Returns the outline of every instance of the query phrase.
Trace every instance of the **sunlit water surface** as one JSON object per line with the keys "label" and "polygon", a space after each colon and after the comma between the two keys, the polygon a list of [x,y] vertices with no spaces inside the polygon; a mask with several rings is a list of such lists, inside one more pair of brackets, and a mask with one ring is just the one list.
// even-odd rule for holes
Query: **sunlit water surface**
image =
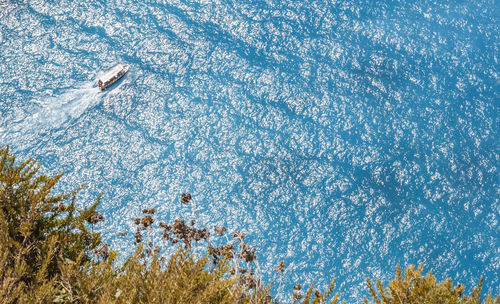
{"label": "sunlit water surface", "polygon": [[[392,278],[396,265],[424,264],[441,279],[449,277],[471,287],[483,274],[489,290],[498,293],[500,271],[499,188],[499,10],[497,1],[161,1],[0,1],[0,145],[8,144],[19,157],[36,157],[43,163],[43,173],[66,172],[59,188],[69,190],[85,182],[88,186],[80,196],[80,204],[91,203],[102,190],[105,238],[118,251],[129,253],[133,250],[133,232],[120,239],[118,232],[135,230],[132,220],[146,207],[156,207],[158,220],[171,221],[177,217],[194,218],[197,213],[199,225],[222,225],[247,232],[248,241],[256,247],[265,282],[275,281],[274,288],[285,302],[294,283],[314,283],[324,288],[335,275],[341,298],[353,301],[366,294],[365,277]],[[117,63],[130,63],[131,71],[112,89],[102,94],[94,85],[98,76]],[[193,208],[179,204],[180,192],[192,192]],[[272,267],[283,259],[287,270],[280,279]]]}

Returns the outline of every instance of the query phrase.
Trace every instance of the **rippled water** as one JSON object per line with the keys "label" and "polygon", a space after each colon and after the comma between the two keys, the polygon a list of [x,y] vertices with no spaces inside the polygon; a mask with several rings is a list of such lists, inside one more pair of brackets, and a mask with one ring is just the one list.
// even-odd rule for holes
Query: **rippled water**
{"label": "rippled water", "polygon": [[[274,285],[285,297],[295,282],[314,282],[325,286],[333,276],[337,277],[337,289],[347,301],[366,293],[365,277],[391,278],[396,265],[424,264],[440,278],[450,277],[470,287],[483,275],[490,290],[498,293],[500,270],[499,189],[499,10],[496,1],[141,1],[0,1],[0,145],[9,144],[18,155],[38,157],[46,173],[67,172],[60,188],[71,189],[84,182],[89,185],[82,195],[82,202],[93,200],[101,190],[104,194],[101,208],[106,217],[108,240],[116,248],[130,253],[132,240],[117,239],[113,234],[134,228],[131,220],[145,207],[156,207],[158,217],[166,221],[198,214],[202,223],[245,230],[256,247],[266,281],[282,281]],[[98,75],[117,63],[131,63],[131,71],[112,89],[102,94],[94,87]],[[179,205],[179,193],[191,192],[194,198],[195,210]],[[271,268],[280,260],[287,262],[287,270],[280,280]]]}

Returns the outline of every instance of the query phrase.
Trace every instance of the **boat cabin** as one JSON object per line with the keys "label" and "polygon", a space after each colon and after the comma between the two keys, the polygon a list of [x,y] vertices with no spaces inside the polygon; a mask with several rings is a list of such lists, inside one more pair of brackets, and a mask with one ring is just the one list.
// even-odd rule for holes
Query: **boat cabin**
{"label": "boat cabin", "polygon": [[127,73],[128,70],[130,65],[118,64],[99,78],[97,84],[100,89],[103,90],[107,89]]}

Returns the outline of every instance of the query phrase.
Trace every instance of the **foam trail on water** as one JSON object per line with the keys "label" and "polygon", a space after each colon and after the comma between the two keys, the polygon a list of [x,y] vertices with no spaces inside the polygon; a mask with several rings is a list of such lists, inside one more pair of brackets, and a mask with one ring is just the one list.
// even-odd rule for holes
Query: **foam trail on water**
{"label": "foam trail on water", "polygon": [[32,101],[39,106],[32,114],[24,117],[17,117],[16,122],[10,125],[8,130],[0,128],[0,142],[6,143],[10,143],[17,139],[24,138],[31,138],[42,133],[46,133],[63,126],[73,120],[78,118],[89,108],[97,104],[100,99],[100,90],[94,86],[94,82],[88,82],[78,88],[69,90],[58,96],[52,96]]}

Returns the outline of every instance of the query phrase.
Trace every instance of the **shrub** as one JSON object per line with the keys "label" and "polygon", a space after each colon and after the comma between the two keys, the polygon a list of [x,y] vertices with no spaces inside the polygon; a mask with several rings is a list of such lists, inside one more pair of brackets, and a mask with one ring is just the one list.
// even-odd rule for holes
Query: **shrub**
{"label": "shrub", "polygon": [[[471,296],[462,295],[465,287],[459,283],[454,287],[451,279],[447,279],[442,282],[438,282],[431,272],[422,277],[423,265],[420,265],[416,270],[414,266],[408,267],[405,271],[405,276],[403,277],[399,265],[396,270],[396,278],[388,284],[388,289],[384,288],[380,280],[376,282],[377,290],[373,285],[369,279],[367,279],[367,284],[370,292],[376,304],[418,304],[422,303],[439,304],[478,304],[482,303],[487,304],[493,304],[493,300],[490,293],[484,302],[481,302],[482,277],[475,289],[472,291]],[[500,303],[500,296],[497,296],[495,303]],[[369,303],[365,297],[364,304]]]}
{"label": "shrub", "polygon": [[[231,271],[231,259],[240,259],[235,256],[230,258],[210,246],[205,257],[195,258],[190,249],[191,242],[209,238],[207,228],[197,229],[187,226],[180,218],[172,225],[162,225],[173,229],[164,233],[172,243],[185,244],[185,248],[179,248],[177,253],[166,259],[139,244],[135,254],[129,257],[123,265],[116,263],[117,252],[109,252],[107,243],[101,246],[101,236],[92,229],[94,224],[104,219],[96,210],[100,197],[88,208],[78,209],[75,204],[76,196],[82,187],[70,193],[52,194],[52,190],[63,174],[53,176],[37,175],[39,168],[35,160],[29,159],[19,164],[7,148],[2,148],[0,155],[0,303],[270,303],[271,299],[268,293],[269,288],[257,285],[253,275],[241,276]],[[152,225],[154,209],[149,209],[146,216],[138,223],[141,227],[136,233],[137,244],[141,242],[143,231]],[[184,194],[182,203],[189,203],[190,196]],[[248,251],[249,247],[245,244],[242,248]],[[247,284],[251,278],[253,286]]]}
{"label": "shrub", "polygon": [[0,297],[3,303],[34,301],[38,302],[43,301],[51,297],[55,291],[54,284],[60,274],[60,266],[69,261],[82,263],[91,259],[91,252],[100,242],[100,235],[89,231],[85,224],[95,212],[99,199],[90,208],[79,210],[75,204],[75,198],[79,188],[71,193],[51,194],[52,189],[61,177],[62,173],[52,177],[37,174],[39,167],[34,160],[29,159],[19,164],[6,147],[0,151],[0,282],[1,286]]}
{"label": "shrub", "polygon": [[[70,193],[52,194],[53,188],[62,177],[62,173],[52,177],[38,174],[39,167],[34,160],[29,159],[19,164],[6,147],[0,150],[0,303],[194,303],[273,303],[273,299],[269,292],[271,285],[265,286],[260,279],[256,257],[256,250],[244,242],[245,234],[239,231],[232,233],[233,241],[228,243],[212,242],[212,235],[223,236],[228,228],[214,227],[214,235],[206,228],[195,228],[194,220],[188,224],[182,219],[176,219],[173,224],[158,223],[167,246],[173,246],[178,249],[172,256],[160,257],[161,248],[143,244],[143,239],[151,239],[147,236],[155,222],[154,209],[143,209],[144,216],[134,219],[138,230],[134,233],[137,250],[122,265],[116,262],[117,252],[109,251],[109,245],[101,243],[101,234],[93,232],[93,225],[103,220],[103,216],[97,212],[100,196],[89,208],[77,209],[75,201],[81,187]],[[469,297],[463,294],[465,287],[459,284],[454,287],[450,279],[438,283],[431,272],[422,277],[422,266],[407,268],[404,277],[398,265],[395,279],[389,283],[386,289],[378,279],[375,288],[368,278],[367,284],[374,302],[364,299],[365,304],[415,304],[419,303],[438,304],[500,304],[500,295],[493,300],[491,294],[481,303],[482,279]],[[300,283],[293,288],[290,303],[338,303],[339,293],[333,295],[334,279],[323,294],[312,285],[303,292]],[[192,245],[199,242],[205,242],[205,255],[197,256],[192,252]],[[190,194],[182,193],[180,203],[189,204],[192,198]],[[274,268],[282,275],[286,266],[283,261]]]}

